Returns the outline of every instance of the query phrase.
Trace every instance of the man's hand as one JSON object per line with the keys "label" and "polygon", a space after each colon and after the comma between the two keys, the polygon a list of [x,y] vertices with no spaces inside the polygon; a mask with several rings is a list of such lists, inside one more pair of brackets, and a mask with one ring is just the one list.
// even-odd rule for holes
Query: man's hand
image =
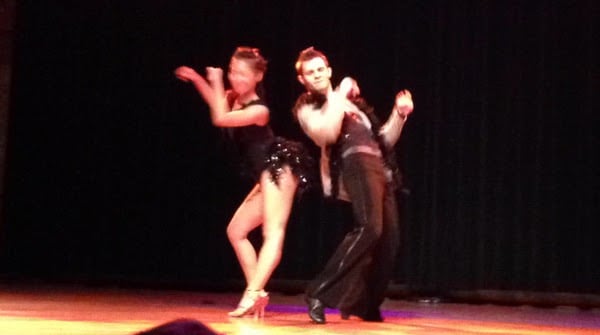
{"label": "man's hand", "polygon": [[412,96],[409,90],[403,90],[398,92],[396,96],[395,103],[395,108],[398,113],[401,117],[407,117],[411,113],[412,113],[414,108],[414,104],[412,100]]}
{"label": "man's hand", "polygon": [[360,89],[356,81],[350,77],[345,77],[340,83],[340,84],[338,88],[338,92],[347,98],[352,98],[360,95]]}

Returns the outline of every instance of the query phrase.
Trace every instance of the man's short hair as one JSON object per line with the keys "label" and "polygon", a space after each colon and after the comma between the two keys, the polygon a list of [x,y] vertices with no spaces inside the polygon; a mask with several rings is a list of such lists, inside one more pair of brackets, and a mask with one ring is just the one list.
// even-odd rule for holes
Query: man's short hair
{"label": "man's short hair", "polygon": [[297,72],[297,74],[301,75],[302,73],[302,67],[303,63],[312,59],[317,58],[322,58],[327,66],[329,66],[329,63],[327,58],[324,53],[316,49],[312,46],[305,49],[300,52],[296,62],[295,64],[295,68]]}

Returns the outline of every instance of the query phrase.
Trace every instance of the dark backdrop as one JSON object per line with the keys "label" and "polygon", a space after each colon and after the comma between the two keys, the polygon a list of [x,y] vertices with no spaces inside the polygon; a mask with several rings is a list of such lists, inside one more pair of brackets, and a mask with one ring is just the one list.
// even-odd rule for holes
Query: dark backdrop
{"label": "dark backdrop", "polygon": [[[384,5],[368,1],[288,1],[270,5],[257,1],[105,1],[20,1],[17,10],[4,219],[0,248],[3,274],[46,279],[71,278],[220,283],[243,278],[224,233],[227,221],[250,186],[239,179],[224,150],[220,132],[210,124],[207,108],[192,86],[176,80],[171,72],[183,63],[202,71],[206,65],[225,67],[236,45],[258,46],[270,61],[265,84],[275,130],[280,134],[306,141],[288,112],[301,89],[292,65],[299,50],[312,45],[328,53],[336,81],[348,74],[357,79],[365,96],[385,118],[399,89],[410,88],[416,105],[397,148],[405,178],[401,253],[398,258],[394,282],[412,292],[444,293],[466,291],[599,293],[598,238],[598,144],[597,125],[599,77],[598,1],[391,1]],[[320,268],[343,230],[343,209],[328,206],[314,191],[297,204],[290,220],[284,256],[273,280],[309,280]]]}

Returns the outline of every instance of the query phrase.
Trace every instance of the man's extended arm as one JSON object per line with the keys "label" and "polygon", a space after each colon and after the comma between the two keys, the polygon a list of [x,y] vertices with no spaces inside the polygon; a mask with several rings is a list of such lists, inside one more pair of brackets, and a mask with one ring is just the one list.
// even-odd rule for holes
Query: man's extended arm
{"label": "man's extended arm", "polygon": [[411,94],[408,90],[403,90],[398,93],[396,97],[394,106],[388,119],[380,130],[380,134],[384,139],[385,144],[389,147],[394,146],[398,140],[408,116],[413,111],[414,107]]}

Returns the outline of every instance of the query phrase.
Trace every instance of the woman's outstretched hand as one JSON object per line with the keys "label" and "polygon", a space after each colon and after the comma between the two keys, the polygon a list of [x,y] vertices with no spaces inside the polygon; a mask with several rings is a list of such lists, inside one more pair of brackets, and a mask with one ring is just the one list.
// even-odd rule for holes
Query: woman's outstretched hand
{"label": "woman's outstretched hand", "polygon": [[175,76],[179,79],[185,82],[192,82],[201,76],[193,69],[189,67],[185,66],[179,66],[174,72]]}

